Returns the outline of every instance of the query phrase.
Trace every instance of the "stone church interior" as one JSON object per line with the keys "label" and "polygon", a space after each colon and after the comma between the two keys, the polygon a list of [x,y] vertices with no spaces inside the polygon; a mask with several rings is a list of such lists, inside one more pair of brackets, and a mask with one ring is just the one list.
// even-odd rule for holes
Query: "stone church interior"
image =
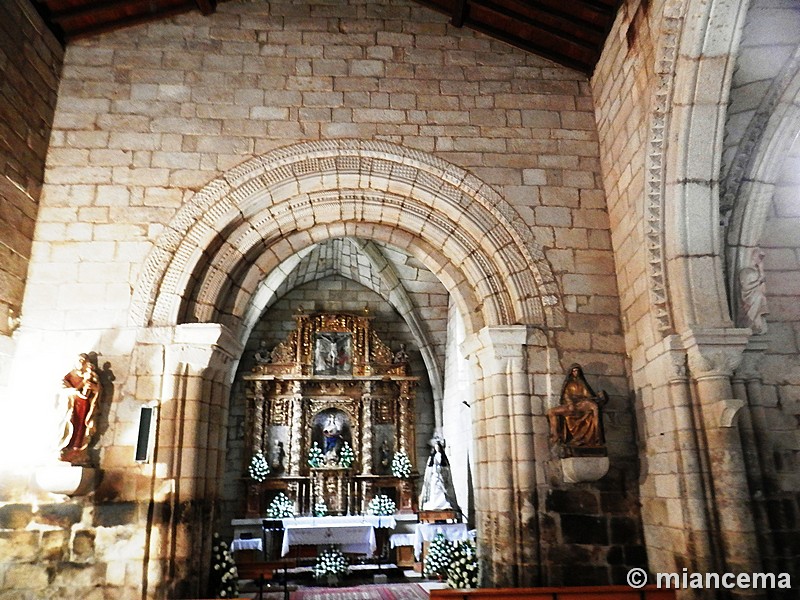
{"label": "stone church interior", "polygon": [[[792,0],[577,0],[573,2],[358,0],[178,0],[126,1],[8,0],[0,4],[0,456],[0,600],[230,598],[233,561],[240,581],[287,565],[313,565],[315,578],[337,583],[341,561],[375,566],[386,562],[454,587],[639,589],[632,572],[654,585],[673,573],[674,598],[685,599],[796,599],[800,577],[800,4]],[[433,565],[444,547],[464,558],[470,569]]]}

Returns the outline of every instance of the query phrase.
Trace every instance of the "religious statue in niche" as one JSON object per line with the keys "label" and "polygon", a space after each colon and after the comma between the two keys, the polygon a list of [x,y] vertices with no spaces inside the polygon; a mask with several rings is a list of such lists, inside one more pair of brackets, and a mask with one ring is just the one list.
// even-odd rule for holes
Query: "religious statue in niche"
{"label": "religious statue in niche", "polygon": [[460,511],[456,498],[450,470],[450,464],[445,451],[446,444],[445,440],[439,437],[435,437],[430,441],[431,449],[425,470],[422,490],[419,501],[420,510],[449,510]]}
{"label": "religious statue in niche", "polygon": [[608,395],[602,390],[597,395],[586,380],[581,365],[576,363],[571,365],[562,387],[559,406],[549,409],[548,414],[551,442],[561,444],[572,456],[587,455],[605,455],[605,442],[600,409],[608,402]]}
{"label": "religious statue in niche", "polygon": [[61,438],[57,446],[60,453],[60,460],[83,466],[89,461],[86,452],[95,430],[95,419],[97,404],[101,394],[101,386],[96,366],[90,359],[89,355],[82,353],[78,357],[74,368],[63,377],[58,409],[63,413],[60,428]]}
{"label": "religious statue in niche", "polygon": [[768,314],[766,294],[766,280],[763,262],[765,254],[761,248],[754,248],[750,256],[750,264],[740,269],[738,276],[739,277],[742,315],[739,322],[744,326],[751,328],[754,334],[761,335],[767,333],[767,326],[766,315]]}
{"label": "religious statue in niche", "polygon": [[271,466],[272,473],[282,473],[285,468],[284,463],[286,456],[286,454],[283,441],[278,440],[275,444],[272,455]]}
{"label": "religious statue in niche", "polygon": [[339,466],[340,453],[345,443],[351,445],[351,433],[348,416],[342,410],[330,408],[319,412],[313,419],[312,428],[312,444],[316,443],[322,450],[322,466]]}
{"label": "religious statue in niche", "polygon": [[316,333],[314,352],[314,375],[352,375],[352,337],[351,333],[327,332],[325,333]]}

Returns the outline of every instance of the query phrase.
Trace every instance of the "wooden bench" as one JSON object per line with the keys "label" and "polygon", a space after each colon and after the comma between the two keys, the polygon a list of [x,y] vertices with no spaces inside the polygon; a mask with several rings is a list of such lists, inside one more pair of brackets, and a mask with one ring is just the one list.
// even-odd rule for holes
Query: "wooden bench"
{"label": "wooden bench", "polygon": [[609,600],[676,600],[675,590],[669,589],[659,589],[655,586],[649,585],[639,589],[635,589],[628,586],[596,586],[521,588],[442,589],[430,589],[430,600]]}

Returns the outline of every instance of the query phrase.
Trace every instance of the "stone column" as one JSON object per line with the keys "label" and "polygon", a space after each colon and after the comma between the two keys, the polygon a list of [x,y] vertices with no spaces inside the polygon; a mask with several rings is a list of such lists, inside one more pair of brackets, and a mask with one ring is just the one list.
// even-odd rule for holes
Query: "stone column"
{"label": "stone column", "polygon": [[179,574],[171,584],[178,586],[184,584],[196,594],[204,588],[211,544],[212,508],[218,492],[219,461],[227,436],[227,402],[234,360],[241,355],[241,347],[226,328],[217,324],[187,324],[171,328],[162,328],[142,331],[139,344],[163,344],[164,359],[163,382],[161,389],[154,461],[165,465],[165,472],[159,475],[161,480],[173,482],[169,489],[154,485],[151,489],[151,501],[167,506],[168,522],[158,523],[153,516],[148,524],[148,534],[155,526],[159,535],[149,538],[148,561],[157,561],[165,571]]}
{"label": "stone column", "polygon": [[535,554],[536,541],[526,534],[526,527],[534,515],[533,498],[535,487],[534,464],[532,449],[532,415],[525,366],[525,347],[528,329],[524,326],[487,327],[481,330],[472,345],[480,366],[482,387],[475,403],[483,429],[478,435],[479,443],[483,440],[483,449],[479,455],[481,475],[482,499],[491,501],[481,506],[480,534],[490,550],[490,554],[483,553],[484,566],[488,568],[488,577],[492,586],[511,587],[523,585],[536,571],[529,562]]}
{"label": "stone column", "polygon": [[[732,395],[731,376],[740,362],[750,331],[741,329],[688,330],[682,337],[687,350],[690,371],[695,384],[697,402],[699,406],[709,465],[718,535],[722,546],[725,571],[751,573],[763,572],[752,509],[744,457],[736,415],[744,403]],[[763,590],[733,590],[732,598],[764,598]]]}
{"label": "stone column", "polygon": [[[670,405],[673,413],[675,432],[675,448],[678,473],[675,478],[678,482],[677,491],[682,507],[682,528],[686,535],[685,546],[690,549],[691,570],[698,572],[715,572],[719,570],[719,564],[715,563],[715,554],[710,536],[710,517],[707,504],[708,496],[703,479],[704,463],[700,458],[700,452],[697,442],[697,432],[698,424],[693,410],[686,356],[679,339],[675,335],[665,339],[666,352],[661,357],[659,366],[666,382]],[[662,380],[654,376],[653,381]]]}
{"label": "stone column", "polygon": [[760,363],[769,345],[768,339],[763,336],[753,336],[744,351],[742,363],[736,371],[732,383],[735,396],[745,403],[739,418],[746,465],[751,486],[754,516],[763,554],[762,559],[767,572],[777,572],[781,570],[774,562],[776,551],[770,531],[775,528],[775,521],[780,519],[781,512],[769,514],[768,505],[769,490],[775,489],[776,480],[767,432],[769,426],[764,413],[764,397],[760,372]]}
{"label": "stone column", "polygon": [[469,375],[473,391],[473,397],[470,404],[470,411],[473,430],[473,452],[475,467],[473,479],[475,522],[478,534],[477,539],[477,552],[480,565],[481,587],[491,586],[493,531],[490,521],[489,509],[491,502],[486,482],[488,454],[486,424],[486,403],[483,382],[483,372],[476,353],[480,347],[478,337],[474,336],[463,343],[461,350],[469,364]]}

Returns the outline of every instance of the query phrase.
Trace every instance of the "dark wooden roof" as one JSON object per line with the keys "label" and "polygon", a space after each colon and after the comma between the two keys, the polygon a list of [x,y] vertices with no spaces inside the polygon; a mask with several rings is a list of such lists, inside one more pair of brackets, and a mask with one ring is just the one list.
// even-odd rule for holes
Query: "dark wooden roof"
{"label": "dark wooden roof", "polygon": [[[592,72],[597,62],[605,40],[622,0],[417,0],[420,4],[450,16],[454,25],[468,27],[525,50],[588,74]],[[213,14],[218,3],[227,0],[32,0],[48,24],[63,43],[76,39],[190,11],[198,11],[203,14]]]}

